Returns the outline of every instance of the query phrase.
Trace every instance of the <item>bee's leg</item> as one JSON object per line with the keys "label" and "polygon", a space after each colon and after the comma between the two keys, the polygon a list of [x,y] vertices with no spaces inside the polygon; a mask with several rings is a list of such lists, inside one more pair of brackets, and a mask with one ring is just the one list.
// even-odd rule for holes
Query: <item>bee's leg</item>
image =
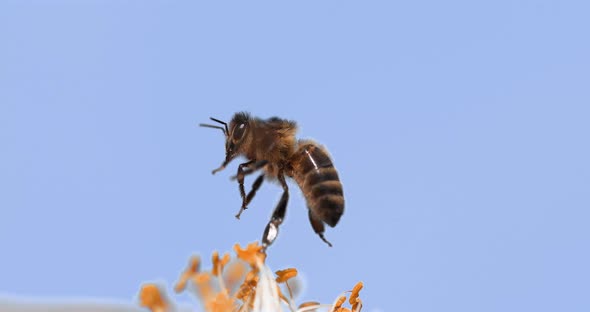
{"label": "bee's leg", "polygon": [[266,250],[267,247],[271,245],[278,235],[278,230],[281,223],[282,223],[286,213],[286,209],[289,196],[288,186],[285,180],[282,169],[278,175],[278,179],[281,184],[283,188],[283,193],[281,198],[278,204],[273,212],[271,219],[267,225],[264,232],[262,240],[263,250]]}
{"label": "bee's leg", "polygon": [[322,220],[315,216],[311,210],[308,210],[308,212],[310,223],[315,233],[318,234],[321,239],[331,247],[332,247],[332,244],[328,241],[325,238],[323,234],[325,230],[325,228],[324,224]]}
{"label": "bee's leg", "polygon": [[222,170],[225,169],[225,168],[229,162],[228,160],[225,160],[220,167],[216,168],[217,169],[212,170],[212,173],[213,175]]}
{"label": "bee's leg", "polygon": [[[249,193],[247,198],[244,187],[244,177],[252,173],[266,165],[268,163],[266,160],[258,161],[253,160],[239,165],[237,175],[231,178],[233,179],[237,179],[239,184],[239,189],[242,200],[242,205],[236,217],[238,220],[242,212],[246,209],[247,205],[255,195],[257,189],[259,188],[263,178],[259,177],[253,184],[253,189]],[[251,199],[246,199],[249,197]],[[243,168],[246,167],[246,170]]]}
{"label": "bee's leg", "polygon": [[[244,170],[243,168],[252,165],[255,161],[256,160],[252,160],[245,163],[240,164],[238,167],[236,178],[237,178],[239,185],[239,191],[243,202],[245,202],[246,198],[246,196],[244,186],[244,179],[245,175]],[[239,215],[235,217],[237,217],[240,215],[238,214]]]}
{"label": "bee's leg", "polygon": [[260,187],[264,179],[264,174],[260,174],[253,184],[251,189],[246,197],[243,201],[242,206],[239,212],[235,217],[239,219],[242,212],[246,209],[247,209],[247,206],[253,198]]}
{"label": "bee's leg", "polygon": [[[263,167],[269,162],[265,160],[260,160],[262,161],[250,162],[242,164],[246,167],[246,169],[242,171],[243,176],[246,176],[253,173]],[[234,180],[238,179],[238,175],[235,175],[229,179]],[[239,175],[239,170],[238,173]]]}

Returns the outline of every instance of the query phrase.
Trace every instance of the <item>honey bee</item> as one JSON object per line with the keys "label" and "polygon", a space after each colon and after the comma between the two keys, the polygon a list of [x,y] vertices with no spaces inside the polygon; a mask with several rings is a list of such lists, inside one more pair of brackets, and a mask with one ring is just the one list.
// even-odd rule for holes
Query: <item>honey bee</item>
{"label": "honey bee", "polygon": [[[239,156],[243,156],[248,160],[238,166],[237,175],[231,178],[238,181],[242,205],[236,216],[239,220],[242,213],[254,197],[265,178],[276,179],[283,188],[283,193],[265,229],[262,240],[262,244],[265,249],[276,239],[279,227],[285,216],[289,193],[286,177],[294,179],[304,195],[308,209],[308,217],[313,229],[325,243],[332,247],[330,242],[324,237],[325,223],[332,227],[336,226],[344,210],[343,188],[336,170],[330,157],[324,148],[311,140],[296,140],[295,135],[297,129],[296,122],[274,117],[265,120],[253,117],[243,111],[235,114],[229,123],[210,117],[211,120],[224,126],[204,124],[199,126],[221,129],[226,137],[225,146],[225,159],[221,166],[212,171],[212,175],[222,170],[234,159]],[[244,187],[244,177],[260,169],[264,170],[255,180],[250,191],[246,194]]]}

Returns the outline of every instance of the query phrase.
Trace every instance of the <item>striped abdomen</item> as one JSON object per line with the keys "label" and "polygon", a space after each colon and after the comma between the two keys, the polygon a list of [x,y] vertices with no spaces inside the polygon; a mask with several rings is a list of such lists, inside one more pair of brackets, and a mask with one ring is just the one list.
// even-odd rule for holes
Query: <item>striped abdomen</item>
{"label": "striped abdomen", "polygon": [[293,156],[291,163],[293,170],[292,175],[295,180],[301,189],[306,199],[308,207],[313,215],[329,225],[333,227],[337,224],[344,210],[344,204],[343,189],[339,179],[338,174],[331,160],[326,152],[320,147],[313,143],[307,142],[299,145],[298,149]]}

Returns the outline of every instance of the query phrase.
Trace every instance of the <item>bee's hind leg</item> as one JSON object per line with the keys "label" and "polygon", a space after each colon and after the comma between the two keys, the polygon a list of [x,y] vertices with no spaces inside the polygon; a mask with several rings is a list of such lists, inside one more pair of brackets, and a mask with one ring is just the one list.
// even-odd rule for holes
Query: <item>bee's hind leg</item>
{"label": "bee's hind leg", "polygon": [[278,179],[281,184],[283,188],[283,193],[279,202],[276,207],[270,220],[266,227],[262,238],[262,242],[263,250],[267,250],[265,249],[272,244],[278,235],[279,226],[283,221],[286,213],[286,209],[289,196],[288,186],[286,182],[282,171],[280,171],[278,175]]}
{"label": "bee's hind leg", "polygon": [[332,247],[332,245],[324,236],[325,227],[323,221],[315,216],[311,210],[308,210],[308,212],[310,223],[315,233],[318,234],[321,239],[327,244],[331,247]]}

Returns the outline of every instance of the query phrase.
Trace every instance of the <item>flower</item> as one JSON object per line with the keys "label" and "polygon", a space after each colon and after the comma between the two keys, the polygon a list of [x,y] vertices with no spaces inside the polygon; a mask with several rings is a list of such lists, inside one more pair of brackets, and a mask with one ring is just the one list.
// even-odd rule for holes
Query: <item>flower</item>
{"label": "flower", "polygon": [[186,287],[188,280],[196,275],[199,269],[200,260],[198,256],[193,256],[190,260],[189,265],[185,271],[182,274],[174,289],[176,293],[182,292]]}
{"label": "flower", "polygon": [[[266,254],[258,243],[254,242],[243,248],[238,244],[234,245],[236,258],[232,259],[228,252],[221,258],[216,250],[212,255],[212,267],[210,271],[200,271],[200,258],[196,256],[191,257],[188,267],[181,274],[174,288],[177,293],[188,290],[186,285],[190,284],[194,287],[188,288],[201,302],[205,311],[210,312],[250,312],[283,311],[300,312],[316,311],[345,312],[357,312],[361,310],[362,306],[359,293],[363,286],[362,282],[357,283],[352,290],[348,303],[352,306],[350,310],[342,305],[346,302],[346,295],[339,296],[334,304],[330,305],[311,301],[296,306],[290,284],[297,278],[298,272],[294,267],[276,271],[274,275],[265,263]],[[170,304],[164,298],[163,292],[154,284],[145,284],[140,291],[140,305],[149,309],[153,312],[166,312],[171,311]],[[280,285],[284,286],[288,291],[288,297],[284,295]]]}
{"label": "flower", "polygon": [[140,305],[149,308],[153,312],[166,312],[170,310],[170,306],[165,298],[162,291],[154,284],[145,284],[140,291],[139,297],[140,301]]}

